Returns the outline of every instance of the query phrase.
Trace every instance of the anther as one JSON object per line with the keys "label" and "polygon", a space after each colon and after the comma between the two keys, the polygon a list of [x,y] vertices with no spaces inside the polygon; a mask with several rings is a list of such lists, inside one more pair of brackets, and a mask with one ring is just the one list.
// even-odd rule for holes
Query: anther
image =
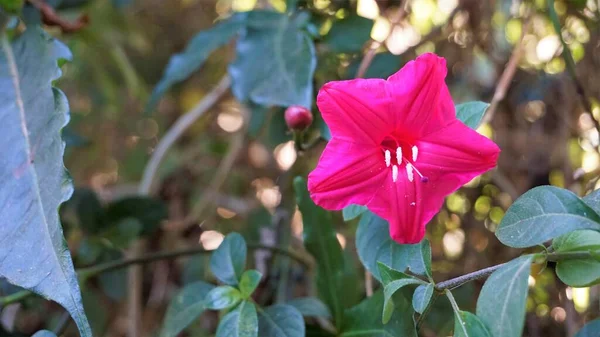
{"label": "anther", "polygon": [[413,162],[416,162],[418,155],[418,150],[417,146],[412,146],[412,158]]}
{"label": "anther", "polygon": [[397,165],[393,165],[392,168],[392,176],[393,182],[396,182],[397,181],[398,173],[398,167]]}
{"label": "anther", "polygon": [[389,167],[391,163],[391,154],[389,150],[385,150],[385,161],[386,167]]}
{"label": "anther", "polygon": [[402,151],[401,147],[397,147],[396,152],[396,158],[399,166],[402,162]]}
{"label": "anther", "polygon": [[407,163],[406,166],[406,170],[407,176],[409,181],[412,182],[414,181],[413,166],[409,163]]}

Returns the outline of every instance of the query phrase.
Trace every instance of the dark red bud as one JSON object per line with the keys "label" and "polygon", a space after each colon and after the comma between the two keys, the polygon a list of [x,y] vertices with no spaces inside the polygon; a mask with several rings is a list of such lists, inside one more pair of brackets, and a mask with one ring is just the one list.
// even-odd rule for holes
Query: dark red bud
{"label": "dark red bud", "polygon": [[287,125],[289,129],[296,131],[303,131],[312,124],[313,118],[312,114],[310,110],[304,107],[300,106],[291,106],[286,109],[284,117]]}

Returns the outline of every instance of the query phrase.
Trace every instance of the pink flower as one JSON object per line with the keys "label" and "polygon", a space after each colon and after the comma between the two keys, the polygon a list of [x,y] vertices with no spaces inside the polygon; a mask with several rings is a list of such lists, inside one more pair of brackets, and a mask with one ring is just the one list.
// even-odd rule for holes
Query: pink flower
{"label": "pink flower", "polygon": [[429,52],[406,64],[400,71],[386,79],[361,79],[329,82],[322,87],[318,95],[317,104],[332,134],[315,170],[310,173],[308,179],[308,188],[315,203],[328,210],[339,210],[351,204],[366,205],[368,209],[389,222],[391,237],[400,244],[417,243],[424,237],[426,225],[441,208],[445,197],[475,177],[493,168],[496,164],[500,150],[496,144],[465,125],[457,119],[453,102],[444,80],[447,72],[445,59]]}

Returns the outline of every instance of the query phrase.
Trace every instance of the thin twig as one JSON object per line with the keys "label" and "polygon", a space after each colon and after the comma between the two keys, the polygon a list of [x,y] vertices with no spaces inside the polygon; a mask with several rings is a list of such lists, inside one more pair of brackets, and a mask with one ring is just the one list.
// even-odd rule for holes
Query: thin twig
{"label": "thin twig", "polygon": [[217,102],[227,91],[230,85],[230,78],[226,75],[221,79],[216,87],[210,92],[195,106],[191,110],[180,117],[165,134],[157,146],[144,170],[143,177],[139,189],[139,193],[145,195],[151,194],[153,182],[161,161],[167,152],[193,123],[197,120]]}
{"label": "thin twig", "polygon": [[196,203],[192,209],[182,222],[183,222],[182,227],[185,228],[195,223],[202,215],[205,210],[214,200],[214,195],[218,193],[221,187],[225,181],[234,165],[241,151],[245,146],[246,132],[249,121],[249,113],[246,107],[241,108],[243,123],[241,129],[232,136],[228,151],[218,166],[215,174],[212,178],[211,183],[208,188],[201,197],[198,203]]}
{"label": "thin twig", "polygon": [[524,45],[523,40],[530,27],[532,21],[528,15],[523,25],[520,39],[516,44],[496,87],[494,95],[486,112],[480,124],[488,123],[492,120],[499,104],[505,97],[514,76],[519,63],[524,53]]}
{"label": "thin twig", "polygon": [[[136,265],[146,264],[160,260],[169,259],[173,259],[186,256],[212,253],[214,250],[207,250],[201,247],[196,247],[192,248],[178,250],[158,252],[145,255],[140,257],[117,260],[104,263],[80,269],[77,271],[79,279],[84,282],[91,277],[104,273]],[[288,256],[303,266],[308,270],[312,270],[314,262],[302,254],[292,250],[283,248],[253,243],[248,243],[247,248],[253,250],[267,250],[277,254]],[[34,294],[27,290],[23,290],[4,297],[0,297],[0,306],[6,306],[10,304],[19,302]]]}
{"label": "thin twig", "polygon": [[489,267],[467,274],[445,281],[436,284],[436,289],[439,291],[443,291],[447,289],[451,290],[471,281],[486,277],[490,275],[499,268],[505,264],[500,264],[493,266]]}
{"label": "thin twig", "polygon": [[376,54],[378,48],[382,46],[385,41],[389,38],[397,24],[405,18],[408,12],[408,8],[410,4],[410,0],[405,0],[403,6],[396,11],[395,15],[391,18],[390,23],[391,23],[390,28],[386,36],[383,40],[383,42],[376,41],[371,39],[369,43],[369,49],[363,58],[359,66],[356,76],[356,78],[363,78],[366,73]]}
{"label": "thin twig", "polygon": [[563,37],[559,18],[554,7],[554,0],[547,0],[549,17],[560,40],[563,48],[562,56],[566,64],[566,68],[584,107],[588,113],[592,114],[592,121],[593,121],[596,129],[600,132],[600,123],[594,117],[592,113],[592,104],[590,99],[586,92],[584,87],[577,77],[575,63],[569,48]]}
{"label": "thin twig", "polygon": [[42,0],[28,0],[32,5],[40,11],[41,17],[43,23],[49,26],[55,26],[60,28],[63,33],[73,33],[78,31],[82,29],[88,25],[89,21],[88,15],[84,14],[78,17],[75,21],[71,22],[64,19],[58,15],[53,7]]}

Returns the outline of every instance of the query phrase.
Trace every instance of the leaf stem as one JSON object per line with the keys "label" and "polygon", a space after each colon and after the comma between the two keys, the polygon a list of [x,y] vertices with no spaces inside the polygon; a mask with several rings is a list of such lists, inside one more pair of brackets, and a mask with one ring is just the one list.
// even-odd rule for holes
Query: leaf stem
{"label": "leaf stem", "polygon": [[[172,251],[152,253],[135,258],[116,260],[80,269],[77,271],[79,279],[84,282],[89,278],[106,272],[124,268],[134,265],[141,264],[145,264],[160,260],[169,259],[192,255],[210,253],[213,251],[198,247]],[[302,255],[294,251],[288,249],[258,244],[248,244],[248,249],[259,250],[267,250],[273,253],[287,256],[293,259],[308,269],[312,269],[312,261],[306,258]],[[34,294],[26,289],[7,296],[0,297],[0,306],[4,306],[21,301]]]}

